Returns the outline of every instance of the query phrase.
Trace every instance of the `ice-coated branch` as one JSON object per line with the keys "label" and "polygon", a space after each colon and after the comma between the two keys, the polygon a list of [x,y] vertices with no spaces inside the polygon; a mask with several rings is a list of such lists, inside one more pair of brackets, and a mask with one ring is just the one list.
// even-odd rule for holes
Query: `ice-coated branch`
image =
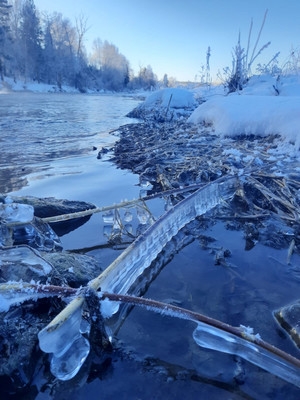
{"label": "ice-coated branch", "polygon": [[136,306],[146,307],[147,309],[164,315],[192,321],[198,324],[193,334],[193,338],[199,346],[216,350],[222,352],[238,355],[252,363],[285,380],[299,387],[300,387],[300,360],[261,339],[260,334],[253,334],[253,329],[242,325],[235,327],[202,314],[173,305],[146,298],[103,292],[99,294],[101,300],[108,299],[112,301],[122,302]]}
{"label": "ice-coated branch", "polygon": [[[122,302],[130,305],[144,307],[148,310],[167,316],[193,321],[198,325],[192,334],[197,345],[218,351],[237,355],[281,378],[288,382],[300,387],[300,360],[262,340],[259,334],[253,334],[252,328],[243,326],[235,327],[202,314],[176,306],[151,299],[127,295],[104,292],[97,292],[93,291],[100,302],[107,300],[118,303]],[[90,350],[90,345],[87,339],[82,336],[82,311],[83,301],[89,297],[92,289],[88,287],[78,289],[49,285],[31,283],[27,284],[20,282],[12,282],[0,285],[0,305],[6,304],[15,305],[27,300],[53,296],[66,297],[76,297],[80,291],[80,296],[75,298],[75,303],[71,302],[71,314],[67,315],[65,310],[60,316],[60,320],[55,320],[57,324],[61,323],[58,329],[56,325],[49,342],[46,331],[39,332],[40,346],[43,351],[54,354],[51,361],[51,372],[61,380],[71,379],[79,370]],[[90,310],[92,314],[96,310]]]}
{"label": "ice-coated branch", "polygon": [[94,214],[108,211],[122,208],[134,206],[142,201],[146,201],[154,199],[160,197],[194,191],[200,188],[204,184],[196,184],[188,186],[188,187],[172,189],[157,193],[152,194],[141,198],[131,200],[123,201],[119,203],[112,205],[100,207],[96,207],[94,208],[76,212],[41,218],[42,221],[46,223],[52,223],[64,221],[90,216]]}
{"label": "ice-coated branch", "polygon": [[37,300],[41,298],[50,297],[65,297],[71,296],[75,297],[78,293],[78,289],[74,289],[69,287],[65,287],[50,285],[34,283],[16,282],[10,282],[6,283],[0,284],[0,312],[7,312],[11,306],[18,305],[26,301],[31,300]]}

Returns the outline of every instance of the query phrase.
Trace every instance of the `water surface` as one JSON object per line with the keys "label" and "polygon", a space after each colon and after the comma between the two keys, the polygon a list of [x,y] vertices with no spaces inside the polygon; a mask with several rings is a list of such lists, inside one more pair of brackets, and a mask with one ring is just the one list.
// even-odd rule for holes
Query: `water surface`
{"label": "water surface", "polygon": [[[139,178],[128,171],[117,169],[107,156],[99,160],[96,153],[104,146],[111,147],[117,137],[108,132],[132,121],[124,116],[137,105],[137,100],[128,96],[12,93],[0,96],[1,157],[0,162],[0,192],[15,195],[29,195],[89,201],[98,206],[111,205],[126,199],[137,198],[140,194]],[[299,399],[299,390],[247,363],[242,363],[245,373],[244,384],[237,384],[234,378],[239,360],[232,356],[198,348],[192,338],[194,324],[136,309],[131,311],[117,332],[114,352],[103,360],[89,359],[76,378],[70,382],[58,382],[51,377],[47,365],[38,368],[27,398],[38,400],[70,399],[74,400],[95,399],[187,399],[205,398],[214,399]],[[286,265],[287,249],[277,250],[258,244],[250,251],[245,250],[245,240],[241,231],[227,231],[225,223],[215,221],[209,224],[204,221],[183,235],[189,240],[181,247],[177,237],[171,245],[169,256],[163,255],[161,264],[164,268],[149,286],[146,295],[155,299],[176,304],[208,315],[234,325],[249,325],[266,340],[297,356],[297,349],[278,327],[272,315],[273,310],[299,298],[299,255],[292,255],[292,265]],[[96,258],[104,269],[120,254],[122,248],[107,245],[107,230],[100,214],[93,216],[85,225],[61,238],[65,250],[80,250]],[[215,252],[222,248],[230,249],[230,268],[215,264]],[[159,199],[148,204],[155,218],[163,211],[164,201]],[[133,206],[133,231],[139,228],[137,210]],[[203,245],[204,237],[215,239],[207,246]],[[293,274],[298,266],[298,275]]]}

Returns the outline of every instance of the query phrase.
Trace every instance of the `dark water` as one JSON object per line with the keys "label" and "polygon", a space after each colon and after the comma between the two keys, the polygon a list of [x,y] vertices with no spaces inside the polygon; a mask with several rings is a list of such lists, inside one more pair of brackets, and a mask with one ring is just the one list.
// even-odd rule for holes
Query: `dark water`
{"label": "dark water", "polygon": [[[234,378],[241,362],[236,357],[199,348],[192,339],[194,324],[136,308],[131,311],[115,333],[114,351],[103,358],[90,357],[76,377],[69,382],[59,382],[52,378],[46,365],[37,366],[37,371],[29,391],[14,398],[42,400],[127,399],[137,400],[168,399],[300,399],[300,390],[253,365],[242,361],[243,379],[240,383]],[[116,138],[108,134],[108,131],[131,121],[122,117],[137,104],[137,100],[116,96],[33,94],[6,94],[0,97],[1,137],[0,191],[17,195],[30,195],[90,201],[99,206],[112,204],[138,197],[141,191],[138,176],[115,168],[108,158],[99,161],[93,147],[110,146]],[[153,282],[146,282],[147,289],[145,296],[203,313],[233,325],[251,326],[265,340],[298,357],[299,352],[274,320],[272,311],[299,298],[299,255],[293,254],[290,265],[286,264],[287,249],[278,250],[258,244],[249,251],[245,251],[245,240],[241,231],[227,230],[223,222],[200,220],[185,231],[183,242],[179,234],[157,262],[162,268]],[[61,238],[64,248],[83,251],[95,257],[103,268],[111,263],[123,250],[108,245],[104,223],[100,215],[94,215],[85,225]],[[231,253],[230,268],[215,264],[215,254],[220,248],[228,249]],[[156,218],[163,210],[165,201],[158,199],[147,204]],[[133,206],[133,232],[138,228],[137,212]]]}

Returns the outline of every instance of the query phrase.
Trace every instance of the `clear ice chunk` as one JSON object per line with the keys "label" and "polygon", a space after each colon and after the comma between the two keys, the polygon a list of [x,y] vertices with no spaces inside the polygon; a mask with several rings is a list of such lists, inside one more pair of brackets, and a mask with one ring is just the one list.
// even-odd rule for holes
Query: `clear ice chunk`
{"label": "clear ice chunk", "polygon": [[140,223],[143,225],[147,224],[148,221],[150,216],[148,211],[140,207],[138,207],[137,210],[137,217]]}
{"label": "clear ice chunk", "polygon": [[0,249],[0,266],[3,269],[9,265],[18,264],[20,269],[23,268],[23,269],[28,268],[39,276],[45,276],[50,274],[52,270],[52,265],[40,256],[39,252],[27,246],[17,246],[10,248],[4,249]]}
{"label": "clear ice chunk", "polygon": [[300,387],[300,369],[284,360],[278,356],[259,346],[249,341],[209,325],[199,322],[197,327],[193,333],[193,337],[198,346],[226,353],[237,355],[244,359],[281,378],[288,382]]}
{"label": "clear ice chunk", "polygon": [[80,333],[82,314],[82,307],[79,307],[66,318],[59,323],[53,324],[53,328],[49,325],[45,328],[39,332],[38,336],[39,340],[39,345],[42,351],[49,353],[54,353],[57,358],[64,354],[72,345],[75,340],[77,340],[78,336]]}
{"label": "clear ice chunk", "polygon": [[104,224],[113,225],[115,220],[115,216],[113,211],[111,210],[109,211],[108,211],[102,214],[102,216]]}
{"label": "clear ice chunk", "polygon": [[57,378],[63,381],[65,381],[73,378],[77,373],[86,359],[90,351],[90,346],[89,341],[80,334],[76,338],[72,344],[63,354],[59,356],[53,355],[50,365],[50,369],[52,374]]}
{"label": "clear ice chunk", "polygon": [[34,216],[34,208],[30,205],[9,202],[4,204],[0,204],[0,218],[1,222],[8,223],[28,223],[32,221]]}
{"label": "clear ice chunk", "polygon": [[124,221],[127,222],[127,223],[132,221],[133,220],[133,216],[131,212],[130,211],[126,211],[124,214]]}

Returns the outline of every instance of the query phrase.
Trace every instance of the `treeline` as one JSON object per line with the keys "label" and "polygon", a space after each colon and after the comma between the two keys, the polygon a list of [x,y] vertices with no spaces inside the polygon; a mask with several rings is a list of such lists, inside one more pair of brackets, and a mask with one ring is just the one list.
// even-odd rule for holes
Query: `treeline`
{"label": "treeline", "polygon": [[42,14],[37,10],[33,0],[0,0],[0,76],[3,81],[5,76],[12,77],[16,80],[33,81],[56,85],[60,88],[64,85],[70,85],[83,92],[88,89],[120,91],[126,89],[135,89],[142,88],[148,90],[157,85],[157,77],[153,72],[151,66],[141,68],[137,76],[133,75],[129,62],[119,51],[115,45],[99,38],[94,41],[92,52],[88,56],[84,43],[85,36],[88,29],[88,19],[82,15],[76,18],[74,24],[60,13]]}

